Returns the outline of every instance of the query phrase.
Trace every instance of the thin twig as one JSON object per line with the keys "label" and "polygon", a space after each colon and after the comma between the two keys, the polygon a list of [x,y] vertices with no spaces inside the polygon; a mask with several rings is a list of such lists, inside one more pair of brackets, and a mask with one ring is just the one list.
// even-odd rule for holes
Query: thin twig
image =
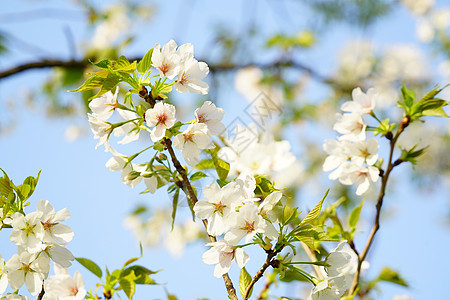
{"label": "thin twig", "polygon": [[252,279],[246,290],[244,295],[243,296],[243,300],[247,300],[248,299],[250,295],[250,291],[251,291],[254,285],[263,275],[265,271],[269,266],[274,265],[274,261],[276,261],[272,259],[285,247],[281,247],[277,250],[273,251],[269,250],[268,253],[266,260],[263,265],[258,271]]}
{"label": "thin twig", "polygon": [[[300,242],[301,245],[308,257],[311,262],[316,262],[318,261],[315,255],[311,250],[309,247],[309,246],[302,242]],[[319,280],[323,280],[324,278],[319,266],[315,265],[313,265],[314,270]]]}
{"label": "thin twig", "polygon": [[[193,207],[198,200],[190,182],[187,176],[187,172],[186,171],[178,160],[172,147],[172,141],[165,137],[163,141],[171,157],[173,163],[176,169],[182,178],[183,188],[182,188],[191,204]],[[238,300],[235,289],[232,282],[227,273],[222,276],[227,290],[229,298],[233,300]],[[214,236],[207,234],[211,242],[216,242],[216,238]],[[207,220],[202,220],[206,229],[208,224]]]}
{"label": "thin twig", "polygon": [[44,287],[44,282],[43,282],[41,291],[36,299],[37,300],[42,300],[44,296],[45,292]]}
{"label": "thin twig", "polygon": [[274,281],[269,279],[266,283],[262,290],[261,291],[257,299],[258,300],[262,300],[267,299],[267,294],[270,288],[270,287],[274,282]]}
{"label": "thin twig", "polygon": [[377,201],[376,208],[376,213],[374,223],[367,241],[363,250],[359,255],[354,244],[352,248],[358,256],[358,263],[356,271],[353,280],[352,285],[348,292],[348,295],[352,295],[358,287],[362,263],[363,263],[373,242],[375,235],[380,227],[380,220],[381,210],[388,180],[390,174],[394,167],[398,165],[398,164],[392,162],[395,145],[400,135],[403,131],[409,124],[409,117],[404,117],[398,128],[397,132],[390,142],[390,150],[388,162],[388,165],[383,175],[380,190]]}

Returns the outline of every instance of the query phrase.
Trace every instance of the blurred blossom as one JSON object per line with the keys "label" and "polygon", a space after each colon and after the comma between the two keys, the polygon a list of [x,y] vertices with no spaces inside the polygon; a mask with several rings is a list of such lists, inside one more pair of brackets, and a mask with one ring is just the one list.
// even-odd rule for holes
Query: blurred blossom
{"label": "blurred blossom", "polygon": [[64,139],[68,142],[73,142],[75,141],[87,133],[86,129],[83,127],[75,125],[71,125],[67,127],[64,133]]}
{"label": "blurred blossom", "polygon": [[402,3],[415,14],[422,15],[426,13],[434,4],[435,0],[401,0]]}
{"label": "blurred blossom", "polygon": [[341,81],[345,82],[349,80],[356,81],[363,79],[367,77],[371,74],[373,68],[376,60],[375,54],[372,43],[369,41],[359,40],[348,42],[348,44],[341,50],[339,57],[339,69],[338,67],[336,78]]}
{"label": "blurred blossom", "polygon": [[264,75],[263,71],[257,67],[251,66],[242,69],[236,72],[235,81],[235,87],[238,92],[242,95],[250,102],[257,98],[262,92],[275,104],[279,106],[282,104],[284,97],[282,89],[278,86],[272,84],[262,83]]}
{"label": "blurred blossom", "polygon": [[429,78],[429,73],[423,53],[414,45],[409,45],[399,44],[387,48],[381,60],[380,73],[380,77],[387,81],[404,80],[416,82],[422,82]]}
{"label": "blurred blossom", "polygon": [[117,40],[123,32],[128,32],[130,29],[131,23],[126,13],[127,9],[125,5],[119,4],[115,4],[106,11],[106,19],[102,22],[96,27],[94,35],[92,39],[92,47],[96,49],[101,49],[109,47],[113,45]]}

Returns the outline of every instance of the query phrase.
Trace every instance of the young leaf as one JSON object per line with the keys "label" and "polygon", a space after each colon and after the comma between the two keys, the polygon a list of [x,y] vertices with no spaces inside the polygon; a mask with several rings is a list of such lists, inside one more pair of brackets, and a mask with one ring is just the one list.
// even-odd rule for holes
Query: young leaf
{"label": "young leaf", "polygon": [[101,269],[96,263],[89,259],[85,258],[75,258],[79,263],[95,275],[100,278],[102,278],[102,271]]}
{"label": "young leaf", "polygon": [[357,222],[358,222],[361,210],[364,203],[364,199],[358,206],[354,208],[350,214],[349,219],[349,224],[350,228],[355,229]]}
{"label": "young leaf", "polygon": [[153,51],[153,48],[149,50],[139,62],[137,65],[137,71],[141,73],[144,73],[150,69],[152,64],[151,59]]}
{"label": "young leaf", "polygon": [[384,267],[380,273],[380,274],[378,277],[378,281],[384,281],[389,282],[407,287],[408,285],[404,279],[400,277],[400,275],[395,271],[387,267]]}
{"label": "young leaf", "polygon": [[[246,291],[252,280],[252,278],[245,268],[245,267],[241,269],[239,283],[239,289],[242,297],[244,297]],[[249,297],[251,296],[252,290],[251,290],[248,296]]]}
{"label": "young leaf", "polygon": [[174,194],[172,208],[172,231],[173,229],[176,213],[177,207],[178,207],[179,193],[180,189],[178,188],[177,188]]}
{"label": "young leaf", "polygon": [[191,182],[194,181],[198,180],[202,178],[206,177],[208,176],[204,173],[200,171],[197,172],[191,175],[189,179],[190,179]]}
{"label": "young leaf", "polygon": [[78,92],[82,91],[91,90],[102,86],[106,78],[94,75],[86,80],[80,87],[74,90],[70,90],[67,92]]}
{"label": "young leaf", "polygon": [[411,90],[407,89],[403,81],[403,84],[401,90],[402,95],[404,104],[405,104],[405,110],[408,115],[410,111],[410,109],[413,105],[416,97],[415,93]]}
{"label": "young leaf", "polygon": [[329,192],[329,189],[328,189],[323,197],[319,202],[308,214],[301,222],[300,225],[307,223],[312,221],[319,216],[323,202],[327,196]]}
{"label": "young leaf", "polygon": [[132,278],[124,277],[126,278],[120,278],[119,281],[120,286],[123,290],[129,299],[133,299],[133,297],[135,293],[135,286],[136,284]]}

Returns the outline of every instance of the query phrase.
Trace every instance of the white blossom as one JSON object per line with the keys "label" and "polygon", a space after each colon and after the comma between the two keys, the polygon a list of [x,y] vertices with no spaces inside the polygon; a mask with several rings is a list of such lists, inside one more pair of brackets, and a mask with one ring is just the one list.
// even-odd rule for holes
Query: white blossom
{"label": "white blossom", "polygon": [[348,147],[348,154],[351,158],[354,163],[362,165],[364,162],[368,165],[373,165],[377,162],[378,156],[378,152],[379,144],[375,138],[372,138],[367,141],[356,141]]}
{"label": "white blossom", "polygon": [[224,240],[220,240],[220,241],[212,243],[208,243],[207,246],[212,246],[212,248],[205,252],[202,257],[203,261],[207,264],[215,264],[214,276],[219,278],[220,277],[229,271],[233,258],[241,269],[246,265],[249,260],[249,256],[246,254],[242,248],[235,248]]}
{"label": "white blossom", "polygon": [[49,262],[44,256],[33,254],[24,251],[19,254],[14,254],[6,264],[6,269],[8,273],[8,281],[10,286],[14,289],[18,289],[22,287],[25,282],[28,291],[33,295],[37,295],[41,291],[43,280],[47,277],[49,268],[50,267]]}
{"label": "white blossom", "polygon": [[[25,216],[17,212],[12,215],[10,220],[8,223],[13,227],[13,231],[11,232],[10,239],[13,243],[19,246],[23,246],[27,251],[31,253],[35,253],[41,251],[42,247],[42,240],[44,236],[44,228],[40,220],[42,212],[34,212],[30,213]],[[6,219],[4,222],[6,223]]]}
{"label": "white blossom", "polygon": [[353,101],[347,101],[341,106],[341,110],[344,111],[353,113],[358,114],[367,114],[371,113],[374,108],[376,103],[376,99],[378,94],[374,88],[370,88],[366,93],[362,92],[359,87],[352,90],[352,95]]}
{"label": "white blossom", "polygon": [[5,266],[5,261],[1,255],[0,253],[0,294],[4,293],[8,285],[8,280],[6,271]]}
{"label": "white blossom", "polygon": [[101,96],[94,99],[89,103],[89,107],[94,115],[98,118],[104,121],[108,120],[110,118],[114,111],[115,107],[117,103],[117,97],[119,89],[119,87],[117,87],[114,95],[109,91]]}
{"label": "white blossom", "polygon": [[366,128],[367,126],[360,114],[352,113],[347,113],[342,115],[338,114],[338,120],[334,125],[333,129],[339,133],[343,135],[338,138],[341,140],[355,141],[360,140],[365,140],[366,136]]}
{"label": "white blossom", "polygon": [[266,233],[267,224],[265,220],[259,214],[258,206],[252,202],[247,202],[242,206],[240,207],[238,212],[234,212],[230,219],[229,223],[231,228],[225,235],[225,239],[229,244],[235,245],[241,241],[241,239],[245,237],[245,243],[249,243],[257,233]]}
{"label": "white blossom", "polygon": [[208,225],[207,230],[210,235],[217,236],[223,234],[228,228],[227,219],[235,208],[236,205],[239,204],[241,198],[239,189],[239,185],[235,182],[231,182],[221,188],[215,181],[204,188],[204,194],[207,200],[201,200],[197,202],[193,208],[197,217],[208,220]]}
{"label": "white blossom", "polygon": [[117,109],[119,114],[123,120],[122,122],[127,122],[119,126],[114,129],[114,136],[119,137],[125,137],[117,143],[121,144],[125,144],[129,143],[138,139],[140,131],[136,124],[132,121],[139,118],[136,113],[128,110]]}
{"label": "white blossom", "polygon": [[203,123],[207,125],[208,129],[208,133],[214,135],[219,135],[225,131],[225,126],[221,121],[223,118],[225,111],[221,108],[217,108],[213,102],[209,101],[205,101],[201,107],[196,109],[195,112],[196,119],[198,123]]}
{"label": "white blossom", "polygon": [[209,137],[207,133],[208,129],[206,125],[201,123],[194,123],[189,125],[187,129],[182,133],[181,133],[174,137],[173,143],[174,147],[182,151],[183,156],[186,161],[190,166],[194,166],[200,162],[201,149],[210,149],[215,148]]}
{"label": "white blossom", "polygon": [[194,57],[189,57],[185,59],[177,75],[177,78],[174,84],[174,86],[178,92],[183,93],[189,92],[196,94],[207,94],[209,90],[208,84],[202,81],[209,73],[209,69],[206,63],[202,62],[198,62]]}
{"label": "white blossom", "polygon": [[165,76],[171,80],[177,75],[180,68],[181,58],[176,49],[178,44],[173,40],[171,40],[161,48],[160,43],[156,44],[153,50],[151,59],[152,63],[152,66],[158,70],[161,77]]}
{"label": "white blossom", "polygon": [[41,213],[40,221],[43,226],[44,231],[43,242],[51,244],[66,244],[72,240],[74,234],[71,228],[66,225],[60,223],[64,221],[70,217],[70,212],[65,208],[57,212],[56,212],[51,204],[47,200],[43,200],[43,199],[38,202],[37,207],[37,211]]}
{"label": "white blossom", "polygon": [[105,151],[109,151],[111,149],[109,145],[109,137],[113,129],[111,125],[105,121],[97,117],[96,115],[92,114],[88,114],[88,119],[91,130],[92,131],[94,135],[94,139],[99,139],[99,141],[95,148],[96,150],[100,145],[104,144],[105,146]]}
{"label": "white blossom", "polygon": [[175,124],[176,120],[175,115],[176,111],[175,106],[165,103],[159,102],[152,108],[147,110],[145,114],[145,118],[147,126],[151,127],[155,127],[151,132],[151,138],[153,142],[157,142],[165,136],[166,129],[170,128]]}
{"label": "white blossom", "polygon": [[75,258],[71,251],[64,247],[57,245],[47,245],[40,254],[46,257],[50,260],[50,258],[54,262],[60,265],[65,268],[71,267],[72,263],[72,262]]}
{"label": "white blossom", "polygon": [[67,270],[55,264],[55,275],[51,276],[47,278],[44,284],[45,292],[43,300],[80,300],[85,298],[86,292],[83,279],[81,275],[78,271],[75,272],[73,278],[69,275]]}
{"label": "white blossom", "polygon": [[345,165],[345,169],[339,178],[340,182],[345,185],[353,185],[356,181],[357,187],[356,194],[361,195],[365,193],[369,188],[371,184],[370,182],[376,182],[379,178],[379,169],[373,166],[365,167],[354,163],[350,163]]}

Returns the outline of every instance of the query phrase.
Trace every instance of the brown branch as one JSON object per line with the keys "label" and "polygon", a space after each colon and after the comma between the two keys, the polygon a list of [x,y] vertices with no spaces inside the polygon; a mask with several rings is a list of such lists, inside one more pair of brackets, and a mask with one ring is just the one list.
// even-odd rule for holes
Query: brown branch
{"label": "brown branch", "polygon": [[[292,60],[278,60],[267,63],[256,63],[240,64],[228,63],[210,64],[209,68],[211,72],[228,72],[252,66],[255,66],[262,69],[279,68],[292,68],[306,73],[316,80],[324,83],[331,84],[343,89],[345,88],[338,85],[334,79],[323,76],[316,71],[300,62]],[[90,64],[87,59],[77,60],[42,59],[38,61],[22,64],[0,72],[0,79],[6,78],[29,70],[51,68],[55,67],[76,68],[84,69]],[[130,61],[139,61],[141,57],[137,58],[131,58]]]}
{"label": "brown branch", "polygon": [[42,300],[44,296],[45,292],[44,287],[44,280],[43,282],[41,291],[36,299],[37,300]]}
{"label": "brown branch", "polygon": [[[172,160],[172,162],[178,172],[182,178],[183,187],[182,189],[185,194],[193,207],[198,201],[197,197],[187,176],[187,173],[177,158],[173,149],[171,140],[167,138],[164,138],[163,143],[167,148]],[[235,289],[230,278],[227,273],[222,276],[227,290],[229,298],[233,300],[238,300]],[[209,240],[212,242],[216,242],[216,238],[213,236],[208,234]],[[206,229],[208,224],[207,220],[202,220]]]}
{"label": "brown branch", "polygon": [[262,300],[267,299],[267,294],[270,288],[270,287],[274,282],[274,281],[269,279],[264,286],[259,295],[257,299],[258,300]]}
{"label": "brown branch", "polygon": [[382,181],[377,201],[376,208],[376,213],[374,223],[367,241],[363,250],[359,255],[354,244],[350,245],[354,251],[357,255],[358,259],[358,263],[357,268],[355,274],[353,278],[352,285],[348,292],[348,295],[352,295],[356,290],[359,284],[359,280],[361,269],[362,264],[364,261],[373,242],[375,235],[380,227],[380,220],[381,210],[388,180],[390,174],[394,167],[398,165],[397,163],[393,162],[393,154],[395,147],[395,145],[400,135],[403,131],[409,124],[410,118],[407,116],[405,116],[400,124],[396,134],[390,141],[390,150],[387,169],[385,171],[382,177]]}
{"label": "brown branch", "polygon": [[268,253],[267,258],[263,265],[258,271],[252,279],[246,290],[244,295],[243,296],[243,300],[247,300],[249,297],[250,292],[252,289],[254,285],[263,275],[267,268],[270,266],[279,267],[275,264],[278,263],[279,265],[279,262],[274,259],[273,258],[285,247],[281,247],[277,250],[273,251],[271,250],[267,251]]}

